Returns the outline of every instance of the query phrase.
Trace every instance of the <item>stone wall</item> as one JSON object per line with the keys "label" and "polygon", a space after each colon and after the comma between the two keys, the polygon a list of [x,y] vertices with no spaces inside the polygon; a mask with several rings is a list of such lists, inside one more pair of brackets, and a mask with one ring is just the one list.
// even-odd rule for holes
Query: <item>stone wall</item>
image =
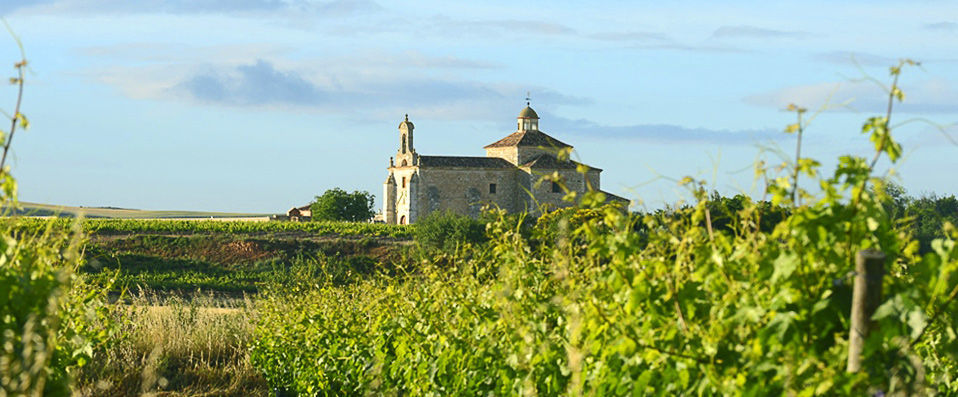
{"label": "stone wall", "polygon": [[508,161],[513,164],[517,164],[518,160],[518,154],[517,147],[511,146],[507,147],[494,147],[486,149],[486,157],[496,157],[504,159]]}
{"label": "stone wall", "polygon": [[[458,213],[475,217],[479,215],[483,204],[494,204],[508,211],[513,212],[521,209],[522,205],[516,202],[519,192],[517,178],[519,171],[515,169],[491,169],[448,167],[419,168],[419,181],[418,212],[422,217],[431,212],[451,210]],[[495,194],[490,191],[490,184],[495,184]]]}

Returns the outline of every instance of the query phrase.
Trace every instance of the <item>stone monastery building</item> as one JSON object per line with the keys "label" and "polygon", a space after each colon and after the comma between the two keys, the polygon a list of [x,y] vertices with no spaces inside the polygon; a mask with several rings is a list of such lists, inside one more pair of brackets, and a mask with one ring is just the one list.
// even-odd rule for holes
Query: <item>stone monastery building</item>
{"label": "stone monastery building", "polygon": [[[527,106],[518,114],[517,131],[485,147],[486,157],[433,156],[419,155],[413,145],[414,124],[407,117],[399,126],[399,148],[394,158],[390,158],[387,178],[384,184],[382,217],[389,224],[411,224],[430,212],[450,210],[477,218],[484,204],[494,204],[509,212],[527,211],[535,214],[542,203],[562,208],[571,204],[562,200],[565,194],[558,184],[545,182],[536,187],[536,182],[544,175],[558,172],[563,178],[567,188],[577,192],[600,189],[600,169],[589,166],[584,174],[577,172],[578,163],[570,160],[560,161],[557,157],[558,150],[572,147],[538,130],[539,117],[531,107]],[[626,199],[607,193],[609,200],[629,203]]]}

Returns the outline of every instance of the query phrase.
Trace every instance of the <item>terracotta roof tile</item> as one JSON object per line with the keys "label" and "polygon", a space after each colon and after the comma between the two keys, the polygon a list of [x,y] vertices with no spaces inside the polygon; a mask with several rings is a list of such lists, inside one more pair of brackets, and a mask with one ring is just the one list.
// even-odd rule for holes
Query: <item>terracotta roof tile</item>
{"label": "terracotta roof tile", "polygon": [[[548,154],[542,154],[529,161],[522,165],[522,167],[527,167],[535,169],[575,169],[578,165],[583,164],[572,160],[560,161],[556,158]],[[601,169],[586,165],[588,167],[592,170],[602,171]]]}
{"label": "terracotta roof tile", "polygon": [[540,131],[517,131],[489,145],[484,148],[518,146],[528,146],[550,148],[555,148],[572,147],[572,146],[562,142]]}

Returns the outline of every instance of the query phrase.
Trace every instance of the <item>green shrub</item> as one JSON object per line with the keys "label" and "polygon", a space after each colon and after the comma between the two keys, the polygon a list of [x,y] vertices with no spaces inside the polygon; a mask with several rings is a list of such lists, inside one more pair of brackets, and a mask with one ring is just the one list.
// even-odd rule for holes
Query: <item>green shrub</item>
{"label": "green shrub", "polygon": [[458,247],[467,244],[480,244],[486,240],[485,231],[485,224],[472,218],[449,211],[444,212],[434,211],[416,222],[414,233],[414,240],[424,248],[432,250],[436,249],[448,251],[453,251]]}

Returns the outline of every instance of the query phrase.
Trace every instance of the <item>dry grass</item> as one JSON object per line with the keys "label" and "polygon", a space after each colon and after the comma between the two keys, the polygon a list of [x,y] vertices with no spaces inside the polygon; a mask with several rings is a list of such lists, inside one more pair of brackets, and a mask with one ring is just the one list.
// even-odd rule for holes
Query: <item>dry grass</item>
{"label": "dry grass", "polygon": [[122,337],[80,372],[75,394],[83,396],[149,395],[154,396],[247,396],[267,395],[268,388],[264,380],[248,362],[248,345],[251,340],[255,313],[252,302],[248,299],[228,300],[206,297],[194,298],[189,301],[176,298],[157,298],[154,294],[140,293],[126,309],[117,314],[123,326]]}

